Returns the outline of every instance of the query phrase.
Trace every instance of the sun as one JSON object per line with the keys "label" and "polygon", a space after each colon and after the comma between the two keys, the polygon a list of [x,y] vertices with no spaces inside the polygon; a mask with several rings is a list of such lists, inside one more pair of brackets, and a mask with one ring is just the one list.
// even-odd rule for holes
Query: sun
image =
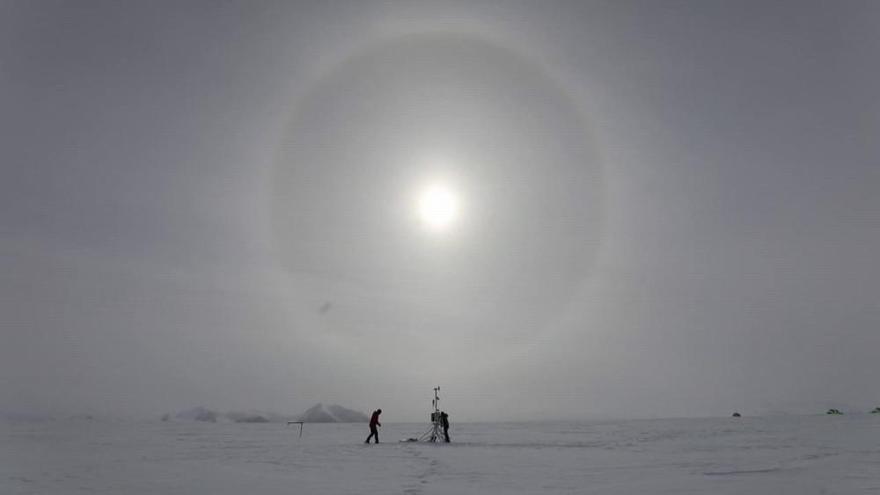
{"label": "sun", "polygon": [[436,231],[448,229],[455,221],[458,214],[458,209],[459,203],[456,195],[450,188],[442,184],[436,184],[426,188],[419,196],[417,205],[419,217],[424,225],[431,229]]}

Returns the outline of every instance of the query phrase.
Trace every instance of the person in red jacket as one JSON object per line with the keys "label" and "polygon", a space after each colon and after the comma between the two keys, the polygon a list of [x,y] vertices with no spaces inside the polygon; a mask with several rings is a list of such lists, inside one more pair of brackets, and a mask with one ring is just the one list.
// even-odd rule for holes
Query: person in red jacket
{"label": "person in red jacket", "polygon": [[379,421],[379,416],[382,412],[382,409],[378,409],[372,413],[369,425],[371,433],[366,439],[365,443],[369,444],[371,438],[375,437],[375,443],[379,444],[378,431],[377,427],[381,427],[381,423]]}

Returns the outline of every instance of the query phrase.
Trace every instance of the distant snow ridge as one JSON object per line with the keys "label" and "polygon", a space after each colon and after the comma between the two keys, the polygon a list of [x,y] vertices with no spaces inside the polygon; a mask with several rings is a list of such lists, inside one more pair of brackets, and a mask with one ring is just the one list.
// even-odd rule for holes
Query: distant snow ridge
{"label": "distant snow ridge", "polygon": [[[250,411],[220,413],[202,406],[196,407],[178,412],[173,416],[173,420],[184,421],[217,422],[255,423],[273,423],[284,422],[294,419],[301,421],[313,423],[337,423],[364,422],[368,421],[368,416],[360,412],[337,405],[324,406],[320,402],[296,418],[252,410]],[[167,414],[162,416],[162,421],[168,421],[172,417]]]}
{"label": "distant snow ridge", "polygon": [[283,418],[279,418],[274,415],[268,413],[252,412],[227,412],[225,417],[237,423],[260,423],[279,422],[283,420]]}
{"label": "distant snow ridge", "polygon": [[0,418],[6,421],[13,422],[42,422],[54,420],[55,418],[49,415],[45,414],[10,411],[0,411]]}
{"label": "distant snow ridge", "polygon": [[313,423],[338,423],[365,422],[369,419],[367,415],[361,412],[345,408],[339,405],[330,405],[325,407],[322,403],[318,403],[300,415],[298,419],[301,421]]}
{"label": "distant snow ridge", "polygon": [[210,422],[216,422],[219,414],[204,407],[199,406],[191,409],[178,412],[175,416],[176,419],[183,420]]}

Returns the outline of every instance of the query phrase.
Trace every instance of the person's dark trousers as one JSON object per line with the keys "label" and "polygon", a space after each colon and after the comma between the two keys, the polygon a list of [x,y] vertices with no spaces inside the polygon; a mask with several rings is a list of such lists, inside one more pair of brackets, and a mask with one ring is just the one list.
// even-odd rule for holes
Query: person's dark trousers
{"label": "person's dark trousers", "polygon": [[366,439],[365,443],[369,443],[371,438],[375,437],[375,443],[379,443],[378,432],[377,427],[375,426],[370,426],[370,431],[371,431],[370,435]]}
{"label": "person's dark trousers", "polygon": [[448,428],[444,428],[444,430],[445,442],[448,443],[450,442],[450,438],[448,434]]}

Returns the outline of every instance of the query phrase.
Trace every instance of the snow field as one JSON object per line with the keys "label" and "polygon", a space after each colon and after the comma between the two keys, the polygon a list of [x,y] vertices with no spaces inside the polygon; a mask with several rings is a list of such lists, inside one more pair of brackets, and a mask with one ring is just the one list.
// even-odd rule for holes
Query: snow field
{"label": "snow field", "polygon": [[225,424],[87,421],[83,420],[0,424],[0,493],[9,494],[200,494],[422,494],[599,493],[604,494],[659,493],[764,494],[875,493],[880,490],[880,415],[849,415],[836,417],[808,416],[579,422],[452,424],[452,444],[416,444],[397,441],[423,432],[424,424],[387,424],[380,431],[381,445],[363,445],[368,432],[367,424],[306,424],[301,439],[297,427],[280,424]]}

